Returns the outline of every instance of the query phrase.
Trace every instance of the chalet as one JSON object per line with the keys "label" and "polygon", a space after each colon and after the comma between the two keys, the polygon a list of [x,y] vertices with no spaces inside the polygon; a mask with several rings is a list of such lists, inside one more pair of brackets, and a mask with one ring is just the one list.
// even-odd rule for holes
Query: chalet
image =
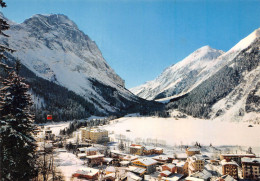
{"label": "chalet", "polygon": [[239,167],[237,163],[235,161],[231,161],[223,160],[221,161],[222,169],[222,175],[229,175],[236,179],[238,179],[238,167]]}
{"label": "chalet", "polygon": [[88,168],[83,168],[85,169],[78,170],[71,176],[74,177],[81,179],[81,178],[91,180],[96,180],[98,179],[99,171],[98,169]]}
{"label": "chalet", "polygon": [[157,161],[153,160],[155,159],[147,158],[141,158],[143,159],[139,159],[132,161],[132,164],[135,166],[140,167],[145,169],[147,174],[148,174],[152,173],[156,171],[156,167]]}
{"label": "chalet", "polygon": [[146,146],[145,148],[144,146],[143,153],[145,155],[150,155],[154,154],[155,150],[155,148],[151,146]]}
{"label": "chalet", "polygon": [[93,147],[89,147],[85,149],[85,151],[86,155],[90,156],[91,155],[97,155],[99,150],[97,148]]}
{"label": "chalet", "polygon": [[154,154],[163,154],[163,149],[158,147],[154,149]]}
{"label": "chalet", "polygon": [[171,162],[176,165],[176,172],[179,174],[188,175],[188,162],[184,161],[174,160]]}
{"label": "chalet", "polygon": [[241,159],[242,165],[242,175],[244,179],[259,180],[260,180],[260,158],[251,158],[245,157]]}
{"label": "chalet", "polygon": [[131,144],[129,148],[130,148],[130,154],[137,155],[143,155],[143,153],[144,147],[142,145],[132,144]]}
{"label": "chalet", "polygon": [[171,163],[163,165],[161,167],[162,172],[163,171],[167,170],[170,171],[171,173],[175,173],[176,171],[176,165]]}
{"label": "chalet", "polygon": [[158,161],[158,163],[164,164],[169,162],[170,160],[168,156],[163,155],[159,155],[151,158],[155,159],[154,160]]}
{"label": "chalet", "polygon": [[123,157],[122,160],[125,161],[133,161],[139,158],[139,156],[135,155],[127,155]]}
{"label": "chalet", "polygon": [[88,162],[88,164],[92,166],[95,165],[100,165],[103,161],[104,155],[102,154],[97,154],[99,155],[94,155],[86,156],[86,158]]}

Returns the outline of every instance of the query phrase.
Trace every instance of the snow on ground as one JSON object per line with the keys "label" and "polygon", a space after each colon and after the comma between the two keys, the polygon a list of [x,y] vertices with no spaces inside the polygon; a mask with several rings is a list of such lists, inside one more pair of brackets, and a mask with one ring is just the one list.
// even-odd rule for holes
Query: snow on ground
{"label": "snow on ground", "polygon": [[[253,146],[258,147],[260,146],[260,126],[248,127],[248,123],[242,123],[206,120],[191,118],[180,119],[170,118],[142,117],[125,117],[112,121],[110,125],[105,125],[103,128],[115,134],[121,134],[125,136],[133,141],[137,138],[147,139],[148,138],[160,140],[165,140],[167,145],[173,145],[187,144],[191,145],[197,141],[208,146],[211,143],[216,146],[225,145]],[[126,130],[130,130],[130,132],[126,132]]]}
{"label": "snow on ground", "polygon": [[71,121],[67,122],[57,122],[59,123],[54,122],[50,122],[44,125],[46,129],[47,128],[49,128],[53,131],[51,132],[57,136],[58,135],[59,135],[61,129],[63,129],[69,126],[69,125]]}
{"label": "snow on ground", "polygon": [[85,167],[86,169],[86,166],[83,166],[84,162],[78,158],[74,154],[66,152],[58,152],[56,157],[55,158],[56,166],[57,164],[57,169],[61,171],[61,172],[64,176],[65,177],[65,181],[70,181],[70,178],[74,172],[75,173],[78,170]]}

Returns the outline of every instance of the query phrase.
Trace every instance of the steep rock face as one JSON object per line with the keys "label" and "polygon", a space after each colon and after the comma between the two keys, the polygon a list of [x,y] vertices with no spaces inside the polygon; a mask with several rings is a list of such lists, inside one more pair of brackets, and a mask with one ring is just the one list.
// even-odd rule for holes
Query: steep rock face
{"label": "steep rock face", "polygon": [[154,80],[150,81],[143,85],[130,89],[133,93],[143,98],[150,100],[155,99],[159,99],[177,95],[184,94],[192,89],[208,74],[208,70],[214,60],[216,59],[224,53],[223,51],[214,49],[208,46],[203,46],[205,47],[200,48],[178,63],[169,67],[158,77]]}
{"label": "steep rock face", "polygon": [[198,117],[202,117],[216,119],[238,121],[245,120],[243,121],[256,120],[260,118],[259,111],[260,108],[258,103],[259,101],[260,68],[259,64],[260,58],[260,29],[258,29],[242,40],[221,57],[225,56],[230,57],[217,72],[212,75],[185,96],[177,100],[173,100],[167,105],[168,109],[176,108],[188,114]]}
{"label": "steep rock face", "polygon": [[21,24],[16,24],[12,25],[9,32],[10,36],[7,40],[10,46],[11,46],[17,50],[17,52],[14,56],[18,56],[25,65],[38,75],[49,80],[56,80],[62,84],[66,84],[57,77],[59,73],[57,69],[63,69],[69,72],[79,73],[86,77],[92,77],[108,84],[116,84],[124,87],[124,81],[108,66],[96,44],[90,38],[77,28],[75,24],[64,15],[34,15],[33,17],[26,20]]}
{"label": "steep rock face", "polygon": [[[11,66],[16,58],[19,58],[24,66],[21,74],[25,77],[27,81],[31,86],[31,91],[34,96],[35,101],[39,103],[36,107],[44,108],[46,113],[50,113],[60,115],[64,115],[58,120],[71,119],[78,119],[90,114],[110,114],[125,113],[132,110],[138,111],[138,106],[147,103],[124,88],[124,81],[108,66],[96,44],[86,35],[78,29],[77,25],[64,15],[59,15],[53,14],[51,15],[35,15],[20,24],[10,22],[11,27],[6,33],[11,36],[8,38],[1,38],[0,43],[5,44],[17,51],[9,56]],[[64,100],[62,97],[64,93]]]}

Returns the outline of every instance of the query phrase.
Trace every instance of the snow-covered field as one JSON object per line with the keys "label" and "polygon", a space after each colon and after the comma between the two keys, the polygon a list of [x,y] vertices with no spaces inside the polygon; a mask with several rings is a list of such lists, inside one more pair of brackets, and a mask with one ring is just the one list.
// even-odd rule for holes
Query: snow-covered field
{"label": "snow-covered field", "polygon": [[67,122],[57,122],[59,123],[51,122],[44,125],[47,129],[49,127],[52,131],[53,134],[58,135],[59,135],[61,129],[63,129],[69,126],[69,125],[71,121]]}
{"label": "snow-covered field", "polygon": [[61,171],[64,176],[66,181],[69,181],[72,174],[76,172],[78,170],[84,168],[83,163],[84,165],[84,162],[76,157],[77,156],[71,153],[65,152],[60,152],[60,154],[59,152],[55,158],[55,162],[57,166],[57,169]]}
{"label": "snow-covered field", "polygon": [[[182,119],[166,118],[144,117],[125,117],[113,121],[110,125],[102,127],[115,134],[121,134],[134,141],[136,137],[144,139],[149,138],[161,140],[165,140],[167,145],[171,145],[190,144],[197,142],[207,145],[211,143],[216,146],[225,145],[230,145],[249,146],[260,147],[260,125],[254,125],[254,127],[248,127],[248,123],[238,122],[240,123],[235,122],[215,121],[190,118]],[[130,132],[126,132],[126,130],[130,130]]]}

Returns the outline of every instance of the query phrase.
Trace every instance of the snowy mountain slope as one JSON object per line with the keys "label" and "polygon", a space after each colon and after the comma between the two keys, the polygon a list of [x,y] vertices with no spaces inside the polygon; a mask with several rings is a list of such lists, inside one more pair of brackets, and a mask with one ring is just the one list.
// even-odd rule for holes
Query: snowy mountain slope
{"label": "snowy mountain slope", "polygon": [[[76,24],[70,20],[67,16],[59,14],[53,14],[49,15],[36,15],[26,20],[21,24],[11,23],[10,29],[6,32],[11,37],[0,39],[0,43],[7,44],[17,51],[9,57],[12,59],[19,58],[24,66],[35,74],[32,81],[39,81],[37,77],[44,79],[75,93],[83,98],[89,103],[94,105],[98,112],[109,113],[115,113],[122,109],[127,108],[131,105],[140,103],[141,99],[134,95],[124,87],[124,82],[106,62],[96,44],[89,37],[79,30]],[[35,88],[40,86],[34,82]],[[48,82],[43,84],[47,86]]]}
{"label": "snowy mountain slope", "polygon": [[242,120],[247,121],[252,120],[260,122],[260,93],[259,89],[260,85],[260,68],[259,64],[260,58],[260,29],[257,29],[252,33],[237,44],[226,53],[220,57],[218,59],[224,56],[233,57],[227,60],[223,66],[218,69],[217,72],[212,75],[195,88],[184,97],[178,100],[172,102],[167,105],[168,109],[176,108],[188,114],[198,117],[205,117],[215,119],[238,121]]}
{"label": "snowy mountain slope", "polygon": [[150,81],[143,85],[130,89],[133,93],[143,98],[151,100],[152,99],[158,99],[182,94],[188,91],[190,88],[204,77],[206,72],[206,68],[210,66],[215,59],[220,56],[224,53],[223,51],[214,49],[208,46],[203,46],[205,47],[200,48],[178,63],[169,67],[158,77],[154,80]]}
{"label": "snowy mountain slope", "polygon": [[242,50],[246,48],[260,35],[259,29],[253,32],[245,38],[243,39],[227,52],[225,53],[222,51],[213,49],[208,46],[203,47],[197,50],[184,59],[178,63],[168,68],[158,77],[154,80],[150,81],[143,85],[130,89],[133,93],[141,97],[149,100],[153,99],[157,99],[168,100],[173,97],[177,97],[185,94],[191,91],[201,83],[210,77],[214,74],[220,69],[234,59]]}

